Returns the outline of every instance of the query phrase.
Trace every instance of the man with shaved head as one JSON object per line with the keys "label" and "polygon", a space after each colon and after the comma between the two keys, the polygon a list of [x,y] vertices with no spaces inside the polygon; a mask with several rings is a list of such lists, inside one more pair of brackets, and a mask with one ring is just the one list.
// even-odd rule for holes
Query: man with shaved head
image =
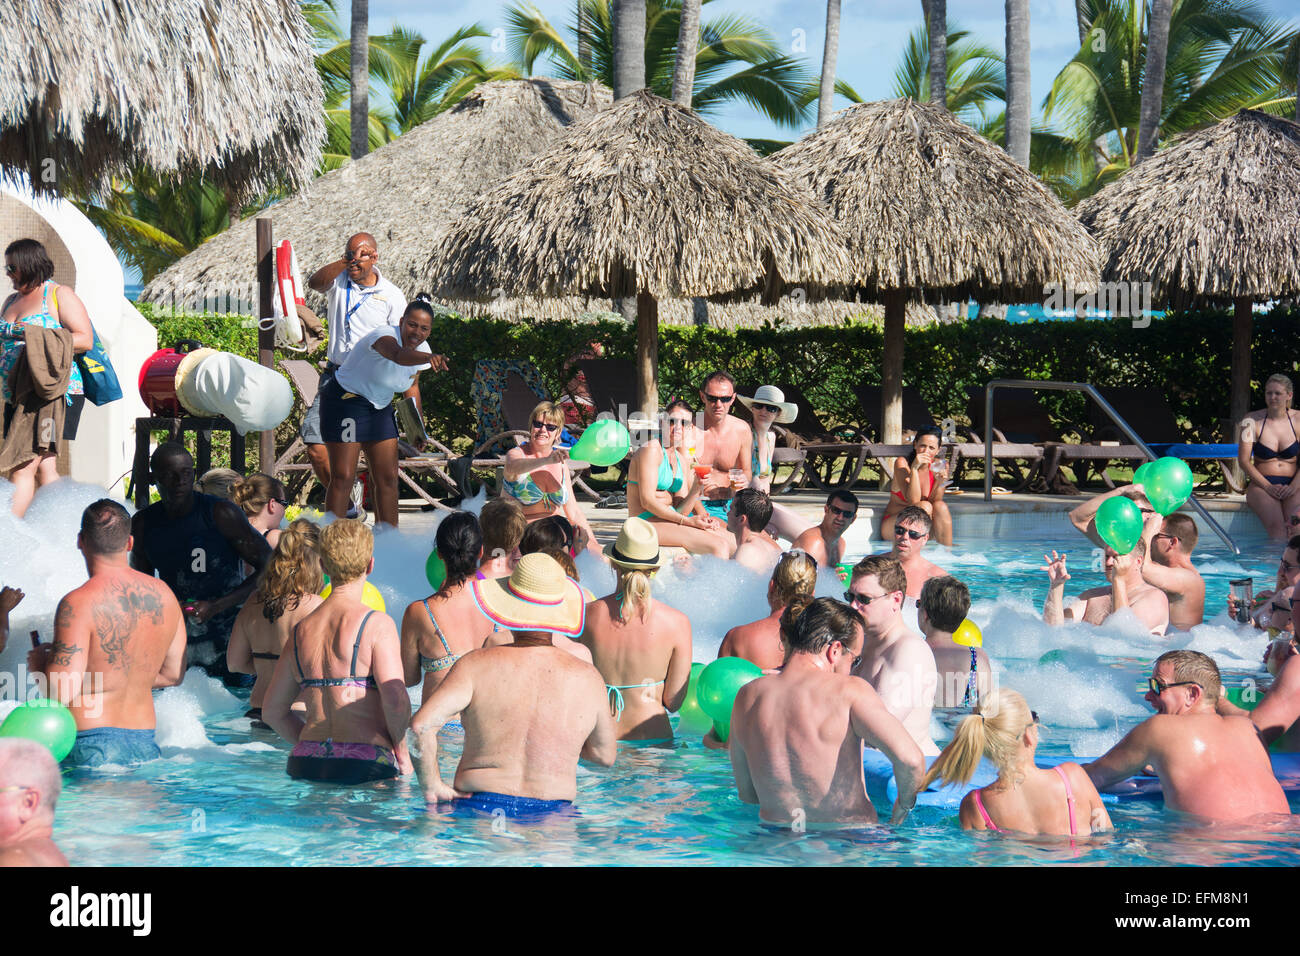
{"label": "man with shaved head", "polygon": [[[350,237],[341,258],[321,268],[311,275],[307,283],[312,289],[327,294],[328,362],[320,381],[321,389],[342,364],[356,343],[367,334],[383,327],[399,325],[407,304],[406,296],[395,284],[382,276],[377,266],[379,258],[375,237],[362,231]],[[320,431],[319,392],[305,416],[300,430],[316,477],[327,490],[330,480],[328,454]]]}
{"label": "man with shaved head", "polygon": [[50,751],[44,745],[22,738],[0,738],[0,867],[67,866],[68,862],[52,839],[56,805],[61,789],[60,771]]}

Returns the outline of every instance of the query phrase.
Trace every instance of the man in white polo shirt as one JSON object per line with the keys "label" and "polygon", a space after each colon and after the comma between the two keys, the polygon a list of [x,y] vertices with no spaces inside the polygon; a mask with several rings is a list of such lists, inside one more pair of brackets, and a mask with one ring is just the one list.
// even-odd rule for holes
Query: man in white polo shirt
{"label": "man in white polo shirt", "polygon": [[[328,363],[319,383],[323,387],[360,339],[378,328],[399,325],[407,303],[405,295],[395,284],[382,276],[377,267],[377,245],[373,236],[363,232],[354,235],[348,240],[343,257],[321,268],[310,277],[308,284],[312,289],[327,294],[328,346]],[[330,473],[328,454],[320,432],[319,393],[304,417],[300,434],[307,446],[308,456],[317,479],[327,489],[329,485]]]}

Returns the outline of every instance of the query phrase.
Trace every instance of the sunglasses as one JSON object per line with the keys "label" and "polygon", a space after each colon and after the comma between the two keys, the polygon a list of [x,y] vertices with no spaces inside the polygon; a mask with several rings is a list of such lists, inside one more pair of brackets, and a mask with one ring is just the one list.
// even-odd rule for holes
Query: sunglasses
{"label": "sunglasses", "polygon": [[874,601],[889,597],[894,592],[873,596],[863,594],[849,590],[844,593],[844,601],[850,605],[856,605],[867,607]]}
{"label": "sunglasses", "polygon": [[1149,692],[1160,695],[1166,690],[1171,687],[1196,685],[1201,686],[1198,682],[1193,681],[1175,682],[1166,684],[1154,677],[1150,677],[1147,683]]}
{"label": "sunglasses", "polygon": [[1289,562],[1284,558],[1280,562],[1282,569],[1288,571],[1292,571],[1300,569],[1300,564]]}
{"label": "sunglasses", "polygon": [[896,525],[894,529],[894,537],[901,537],[906,534],[911,540],[918,540],[927,536],[928,532],[919,532],[914,530],[901,527]]}
{"label": "sunglasses", "polygon": [[1152,540],[1163,538],[1174,540],[1175,536],[1171,534],[1161,532],[1153,535]]}
{"label": "sunglasses", "polygon": [[7,264],[5,267],[5,273],[11,275],[17,272],[17,270],[15,266]]}
{"label": "sunglasses", "polygon": [[684,427],[689,426],[693,421],[689,418],[671,418],[668,420],[670,426],[675,426]]}
{"label": "sunglasses", "polygon": [[349,250],[345,250],[343,257],[344,262],[353,262],[372,257],[373,253],[367,250],[362,250],[357,252],[353,252]]}
{"label": "sunglasses", "polygon": [[288,500],[281,498],[273,498],[269,500],[278,502],[283,509],[287,509],[290,503]]}
{"label": "sunglasses", "polygon": [[[863,655],[860,654],[853,657],[852,668],[856,669],[861,663],[863,659]],[[836,640],[835,643],[838,643],[845,652],[848,653],[847,646],[842,641]]]}
{"label": "sunglasses", "polygon": [[532,430],[544,430],[548,432],[556,432],[560,427],[559,425],[536,420],[532,422]]}
{"label": "sunglasses", "polygon": [[782,410],[777,406],[764,403],[754,402],[750,404],[753,411],[763,411],[775,414],[779,413]]}
{"label": "sunglasses", "polygon": [[827,505],[828,509],[834,516],[846,519],[852,519],[856,514],[856,509],[842,509],[838,508],[833,505]]}
{"label": "sunglasses", "polygon": [[733,402],[736,396],[734,394],[726,396],[718,396],[707,394],[704,397],[707,402],[714,403],[729,404]]}
{"label": "sunglasses", "polygon": [[1288,519],[1288,523],[1295,525],[1300,523],[1300,515],[1293,515]]}

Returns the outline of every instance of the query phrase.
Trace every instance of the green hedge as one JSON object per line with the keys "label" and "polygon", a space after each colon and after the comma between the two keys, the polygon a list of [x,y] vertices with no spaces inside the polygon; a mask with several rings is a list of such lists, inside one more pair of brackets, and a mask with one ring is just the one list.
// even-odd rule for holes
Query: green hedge
{"label": "green hedge", "polygon": [[[1227,312],[1196,312],[1155,318],[1147,328],[1133,328],[1130,322],[1085,320],[1017,323],[988,319],[907,329],[903,381],[919,388],[934,414],[965,421],[966,389],[996,378],[1056,379],[1108,386],[1153,385],[1163,389],[1191,440],[1217,439],[1218,421],[1228,415],[1232,318]],[[740,382],[787,381],[799,383],[830,425],[857,424],[862,417],[850,387],[859,382],[879,384],[884,339],[879,325],[848,323],[838,327],[728,329],[666,326],[661,331],[659,349],[660,399],[680,394],[697,403],[699,381],[710,369],[727,368]],[[553,395],[561,394],[568,379],[569,357],[597,345],[608,358],[633,358],[636,330],[622,322],[510,321],[445,315],[435,319],[430,344],[449,358],[450,372],[421,376],[424,407],[431,413],[430,433],[464,450],[477,427],[468,393],[477,358],[528,358],[537,366]],[[211,314],[157,315],[143,304],[139,310],[156,325],[163,348],[187,337],[252,358],[256,356],[256,329],[240,325],[246,317]],[[1300,370],[1300,310],[1280,308],[1255,317],[1252,346],[1255,395],[1268,374]],[[1076,435],[1085,420],[1085,397],[1061,392],[1042,397],[1063,433]],[[309,358],[323,358],[323,348]]]}

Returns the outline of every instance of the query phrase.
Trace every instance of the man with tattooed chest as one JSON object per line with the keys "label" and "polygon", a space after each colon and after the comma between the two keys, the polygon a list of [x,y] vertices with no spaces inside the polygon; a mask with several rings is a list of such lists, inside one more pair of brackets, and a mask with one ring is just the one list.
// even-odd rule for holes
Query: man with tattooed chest
{"label": "man with tattooed chest", "polygon": [[84,509],[78,542],[89,576],[88,582],[65,596],[57,606],[53,644],[41,644],[29,653],[29,669],[46,674],[49,697],[68,705],[78,725],[77,742],[63,765],[93,767],[102,764],[130,765],[162,756],[154,740],[155,718],[152,690],[182,682],[187,636],[181,609],[170,589],[160,580],[131,569],[128,560],[132,545],[130,516],[120,504],[104,498]]}

